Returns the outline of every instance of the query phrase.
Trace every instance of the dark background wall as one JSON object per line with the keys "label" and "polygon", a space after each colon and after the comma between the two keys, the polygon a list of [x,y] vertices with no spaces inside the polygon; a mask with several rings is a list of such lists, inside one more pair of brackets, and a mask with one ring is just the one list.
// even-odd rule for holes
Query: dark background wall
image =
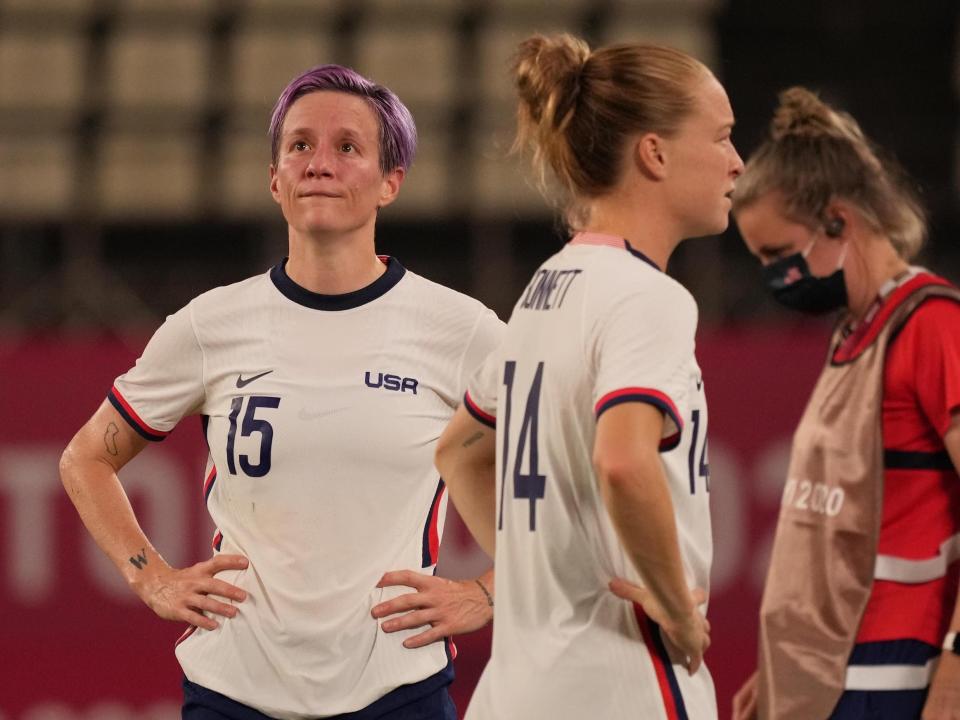
{"label": "dark background wall", "polygon": [[[284,254],[285,227],[265,188],[269,107],[288,78],[314,61],[347,62],[394,88],[416,113],[422,149],[397,204],[383,213],[378,229],[379,250],[396,255],[411,268],[478,296],[505,315],[533,267],[562,241],[555,222],[516,161],[506,158],[513,112],[506,66],[516,41],[533,31],[568,30],[597,43],[634,39],[676,44],[702,57],[725,83],[738,119],[734,140],[744,156],[760,141],[780,89],[803,83],[857,117],[868,134],[887,147],[916,179],[931,212],[931,241],[922,259],[955,279],[960,271],[958,161],[958,5],[947,0],[913,2],[853,0],[774,3],[757,0],[500,0],[413,0],[190,2],[66,0],[2,0],[0,12],[0,182],[0,328],[16,333],[74,328],[150,327],[203,289],[260,272]],[[718,239],[691,240],[676,253],[670,270],[700,299],[703,321],[709,324],[752,322],[774,312],[758,287],[756,270],[733,228]]]}

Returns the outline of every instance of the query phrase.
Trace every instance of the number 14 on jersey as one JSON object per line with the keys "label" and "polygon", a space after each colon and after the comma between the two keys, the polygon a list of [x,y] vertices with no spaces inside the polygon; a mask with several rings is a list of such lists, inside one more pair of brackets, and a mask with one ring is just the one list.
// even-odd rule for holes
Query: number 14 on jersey
{"label": "number 14 on jersey", "polygon": [[[502,424],[503,433],[502,444],[500,499],[498,515],[498,531],[503,529],[505,503],[508,473],[512,479],[513,499],[529,501],[529,531],[536,531],[536,502],[544,498],[547,478],[540,470],[539,459],[539,418],[541,391],[545,365],[543,361],[539,362],[526,395],[523,414],[515,447],[512,443],[511,431],[514,392],[517,378],[517,361],[506,361],[504,365],[503,382],[505,387],[504,408]],[[689,450],[688,465],[690,494],[696,494],[698,478],[704,481],[704,489],[709,492],[709,466],[707,460],[707,445],[705,428],[701,428],[700,409],[691,412],[692,435]]]}
{"label": "number 14 on jersey", "polygon": [[[511,468],[510,457],[514,459],[512,465],[513,499],[529,500],[529,531],[536,531],[536,501],[544,498],[547,477],[539,472],[539,411],[544,362],[539,362],[527,395],[516,448],[511,448],[511,421],[514,385],[516,376],[516,361],[506,361],[504,368],[503,382],[506,387],[503,418],[503,430],[500,501],[498,529],[503,529],[503,514],[508,468]],[[522,470],[526,464],[526,473]]]}

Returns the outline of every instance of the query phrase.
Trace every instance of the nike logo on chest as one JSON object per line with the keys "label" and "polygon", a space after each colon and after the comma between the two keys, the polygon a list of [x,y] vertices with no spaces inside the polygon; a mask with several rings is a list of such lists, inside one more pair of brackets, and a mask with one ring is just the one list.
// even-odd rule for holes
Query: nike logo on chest
{"label": "nike logo on chest", "polygon": [[236,382],[237,389],[242,388],[263,377],[268,374],[272,373],[274,370],[268,370],[248,378],[243,378],[242,374],[238,375]]}

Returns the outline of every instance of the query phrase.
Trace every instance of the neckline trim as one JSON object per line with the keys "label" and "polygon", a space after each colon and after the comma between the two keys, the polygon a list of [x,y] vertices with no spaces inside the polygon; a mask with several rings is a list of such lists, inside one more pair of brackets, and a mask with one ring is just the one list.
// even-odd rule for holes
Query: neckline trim
{"label": "neckline trim", "polygon": [[833,366],[843,365],[855,360],[871,346],[885,326],[889,318],[899,305],[904,301],[916,290],[928,285],[950,286],[949,282],[927,271],[921,270],[886,294],[877,311],[869,320],[861,325],[846,337],[841,337],[836,343],[830,355],[830,361]]}
{"label": "neckline trim", "polygon": [[627,239],[617,236],[593,232],[577,232],[569,242],[570,245],[583,245],[604,246],[627,250],[633,256],[648,264],[659,272],[663,272],[659,265],[641,251],[633,247]]}
{"label": "neckline trim", "polygon": [[288,299],[302,306],[317,310],[330,311],[339,311],[357,308],[381,297],[394,287],[406,273],[406,269],[393,257],[379,256],[386,266],[386,271],[369,285],[349,293],[330,295],[317,293],[307,290],[291,279],[285,269],[288,260],[288,256],[270,270],[270,278],[277,290]]}

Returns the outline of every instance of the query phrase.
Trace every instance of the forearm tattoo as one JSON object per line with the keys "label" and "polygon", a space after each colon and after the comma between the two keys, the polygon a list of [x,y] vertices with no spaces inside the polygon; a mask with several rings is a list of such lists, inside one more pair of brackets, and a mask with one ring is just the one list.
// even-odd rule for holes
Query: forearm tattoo
{"label": "forearm tattoo", "polygon": [[474,444],[478,441],[484,437],[484,431],[478,431],[463,442],[462,447],[467,448]]}
{"label": "forearm tattoo", "polygon": [[114,422],[110,422],[104,434],[104,440],[106,451],[112,456],[117,456],[119,453],[117,442],[117,436],[119,433],[119,429]]}
{"label": "forearm tattoo", "polygon": [[139,570],[148,564],[147,556],[145,552],[145,548],[141,548],[141,553],[130,557],[129,561]]}

